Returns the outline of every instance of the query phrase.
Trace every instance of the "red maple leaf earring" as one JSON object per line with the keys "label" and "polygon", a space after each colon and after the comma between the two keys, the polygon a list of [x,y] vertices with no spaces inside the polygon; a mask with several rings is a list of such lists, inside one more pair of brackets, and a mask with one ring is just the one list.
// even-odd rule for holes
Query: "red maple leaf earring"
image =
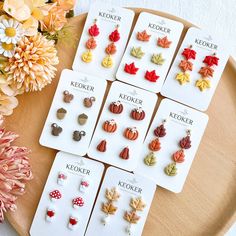
{"label": "red maple leaf earring", "polygon": [[151,82],[156,82],[158,80],[159,76],[157,75],[155,70],[149,71],[147,70],[145,74],[145,79]]}
{"label": "red maple leaf earring", "polygon": [[109,35],[109,41],[110,39],[111,43],[109,43],[105,50],[105,51],[107,55],[102,61],[102,66],[106,68],[111,68],[113,65],[113,60],[111,56],[115,54],[117,50],[116,49],[116,45],[114,44],[120,40],[120,34],[118,30],[119,29],[119,25],[117,25],[115,30]]}
{"label": "red maple leaf earring", "polygon": [[195,60],[196,56],[196,51],[192,49],[192,45],[191,44],[189,48],[185,48],[183,52],[182,51],[182,55],[184,58],[178,65],[181,70],[182,71],[178,73],[175,78],[179,83],[181,85],[186,84],[184,83],[190,82],[190,73],[187,71],[192,71],[193,67],[193,63],[189,60]]}
{"label": "red maple leaf earring", "polygon": [[217,55],[214,53],[213,55],[207,56],[204,58],[203,63],[204,63],[207,65],[203,67],[202,66],[198,73],[201,75],[201,78],[197,80],[195,86],[199,88],[201,90],[199,91],[204,91],[206,89],[211,87],[211,84],[209,78],[212,78],[214,73],[214,69],[211,67],[215,66],[213,65],[218,66],[218,64],[219,58],[215,56]]}
{"label": "red maple leaf earring", "polygon": [[169,176],[173,176],[177,175],[177,169],[176,164],[179,163],[183,163],[185,160],[185,151],[183,151],[191,148],[191,139],[190,141],[191,131],[189,130],[187,130],[187,135],[180,140],[179,143],[180,149],[173,154],[172,156],[173,162],[169,164],[165,167],[164,172]]}
{"label": "red maple leaf earring", "polygon": [[94,23],[89,29],[88,32],[90,36],[90,38],[86,41],[85,46],[87,49],[87,51],[82,54],[81,59],[86,63],[88,63],[92,61],[92,50],[94,50],[97,46],[97,44],[95,38],[96,37],[100,34],[99,29],[96,23],[97,22],[97,18],[96,20],[95,18]]}

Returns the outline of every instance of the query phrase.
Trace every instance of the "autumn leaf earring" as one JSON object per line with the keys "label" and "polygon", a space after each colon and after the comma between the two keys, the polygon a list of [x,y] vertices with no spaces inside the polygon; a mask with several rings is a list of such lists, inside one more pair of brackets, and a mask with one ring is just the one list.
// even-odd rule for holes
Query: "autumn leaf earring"
{"label": "autumn leaf earring", "polygon": [[90,36],[90,37],[86,42],[85,46],[87,49],[87,51],[82,54],[81,59],[86,63],[88,63],[92,61],[92,54],[91,50],[95,49],[97,46],[95,38],[96,37],[99,35],[99,29],[96,23],[97,22],[97,18],[96,20],[95,18],[94,23],[89,29],[88,32]]}
{"label": "autumn leaf earring", "polygon": [[166,120],[163,120],[163,121],[160,126],[158,126],[154,131],[154,135],[157,137],[151,141],[148,146],[149,150],[151,151],[144,159],[144,163],[148,166],[154,166],[156,163],[156,159],[155,152],[158,152],[161,148],[161,144],[159,139],[165,136],[166,135],[166,131],[165,126]]}
{"label": "autumn leaf earring", "polygon": [[125,212],[124,217],[124,219],[130,224],[126,227],[125,231],[129,234],[127,235],[134,235],[134,229],[133,225],[138,223],[139,219],[140,221],[140,217],[137,213],[137,211],[143,211],[143,210],[146,206],[146,205],[140,196],[136,198],[132,198],[130,202],[130,208],[131,206],[132,210],[128,211]]}
{"label": "autumn leaf earring", "polygon": [[211,84],[209,78],[211,78],[213,77],[214,69],[212,68],[214,65],[218,66],[218,64],[219,58],[215,56],[217,55],[214,53],[213,55],[207,56],[204,58],[203,63],[204,63],[207,65],[203,67],[202,66],[198,73],[201,75],[201,78],[197,80],[195,86],[199,88],[201,90],[199,91],[204,91],[206,89],[211,87]]}
{"label": "autumn leaf earring", "polygon": [[196,56],[196,50],[195,52],[192,48],[192,46],[191,44],[189,48],[185,48],[183,52],[182,51],[182,56],[186,59],[182,60],[179,64],[179,68],[181,69],[181,72],[178,73],[175,78],[180,84],[181,85],[186,84],[184,83],[190,82],[190,74],[186,71],[192,71],[193,63],[189,60],[191,59],[195,60]]}
{"label": "autumn leaf earring", "polygon": [[105,217],[103,217],[101,221],[104,225],[105,226],[108,222],[109,224],[110,219],[110,215],[114,215],[116,212],[118,207],[114,206],[114,202],[118,201],[118,200],[120,197],[120,195],[115,187],[111,188],[113,189],[106,189],[105,198],[106,196],[107,201],[106,203],[102,203],[102,207],[101,210],[106,214]]}
{"label": "autumn leaf earring", "polygon": [[177,169],[176,164],[179,163],[183,163],[185,160],[185,155],[184,150],[191,148],[191,139],[190,141],[191,131],[189,130],[187,130],[187,135],[179,141],[179,143],[180,149],[177,151],[172,155],[173,163],[171,163],[165,167],[164,172],[169,176],[173,176],[177,175]]}
{"label": "autumn leaf earring", "polygon": [[102,62],[102,66],[106,68],[111,68],[113,65],[113,61],[111,55],[113,55],[115,54],[117,50],[116,49],[116,45],[114,44],[120,40],[120,34],[118,30],[119,29],[119,25],[117,25],[115,30],[109,35],[109,40],[112,42],[106,47],[105,51],[107,55],[107,57],[106,55]]}

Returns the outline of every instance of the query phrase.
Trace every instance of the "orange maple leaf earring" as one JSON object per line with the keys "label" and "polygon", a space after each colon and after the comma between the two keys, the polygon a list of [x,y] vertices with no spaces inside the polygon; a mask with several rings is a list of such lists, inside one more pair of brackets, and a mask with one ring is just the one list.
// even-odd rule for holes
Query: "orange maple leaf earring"
{"label": "orange maple leaf earring", "polygon": [[119,29],[119,25],[117,25],[115,30],[109,35],[109,40],[112,42],[106,47],[105,51],[107,55],[102,61],[102,66],[106,68],[111,68],[113,65],[113,61],[111,55],[113,55],[115,54],[117,50],[116,49],[116,45],[114,44],[120,40],[120,34],[118,30]]}
{"label": "orange maple leaf earring", "polygon": [[136,38],[137,40],[145,42],[148,42],[151,36],[152,35],[148,35],[145,29],[144,31],[140,32],[137,33]]}
{"label": "orange maple leaf earring", "polygon": [[201,78],[197,80],[195,86],[199,88],[200,91],[204,91],[206,89],[211,87],[211,84],[209,79],[207,78],[212,78],[214,73],[214,69],[211,67],[215,66],[213,65],[218,66],[218,64],[219,58],[215,56],[217,55],[214,53],[213,55],[207,56],[204,58],[203,63],[204,63],[207,65],[203,67],[202,66],[198,73],[201,75]]}
{"label": "orange maple leaf earring", "polygon": [[86,41],[85,46],[88,50],[82,54],[81,59],[86,63],[88,63],[92,61],[92,51],[90,51],[94,49],[98,46],[97,45],[95,38],[96,37],[98,36],[100,32],[99,33],[99,29],[96,23],[97,22],[97,18],[96,20],[95,18],[94,23],[89,29],[88,32],[90,36],[90,38]]}
{"label": "orange maple leaf earring", "polygon": [[158,38],[157,43],[158,46],[164,48],[169,48],[172,42],[173,41],[169,41],[167,37],[168,36],[166,36],[162,38]]}

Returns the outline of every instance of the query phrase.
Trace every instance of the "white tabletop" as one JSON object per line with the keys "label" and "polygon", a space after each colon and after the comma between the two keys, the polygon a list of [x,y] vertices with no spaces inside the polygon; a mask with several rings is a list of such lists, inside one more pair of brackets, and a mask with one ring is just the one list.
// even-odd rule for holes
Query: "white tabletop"
{"label": "white tabletop", "polygon": [[[105,1],[115,5],[131,7],[138,7],[154,9],[160,11],[166,12],[177,16],[187,20],[200,27],[208,30],[220,36],[230,50],[231,54],[236,61],[236,28],[234,23],[236,16],[236,4],[235,0],[197,0],[199,1],[193,0],[98,0],[101,1]],[[88,11],[89,7],[91,3],[95,2],[95,0],[79,0],[76,4],[75,11],[77,15]],[[0,236],[15,236],[17,235],[9,224],[6,222],[0,225]],[[230,232],[230,235],[236,235],[236,226],[231,230],[235,233]]]}

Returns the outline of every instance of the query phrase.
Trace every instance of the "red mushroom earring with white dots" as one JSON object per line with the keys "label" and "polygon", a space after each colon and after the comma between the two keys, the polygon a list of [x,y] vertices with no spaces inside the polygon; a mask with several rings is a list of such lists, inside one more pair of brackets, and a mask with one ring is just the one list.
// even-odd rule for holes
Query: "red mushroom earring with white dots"
{"label": "red mushroom earring with white dots", "polygon": [[55,190],[51,192],[50,192],[49,196],[51,200],[51,201],[55,202],[60,199],[61,199],[62,195],[59,190]]}
{"label": "red mushroom earring with white dots", "polygon": [[81,193],[85,193],[89,188],[90,182],[87,178],[83,178],[80,183],[79,190]]}

